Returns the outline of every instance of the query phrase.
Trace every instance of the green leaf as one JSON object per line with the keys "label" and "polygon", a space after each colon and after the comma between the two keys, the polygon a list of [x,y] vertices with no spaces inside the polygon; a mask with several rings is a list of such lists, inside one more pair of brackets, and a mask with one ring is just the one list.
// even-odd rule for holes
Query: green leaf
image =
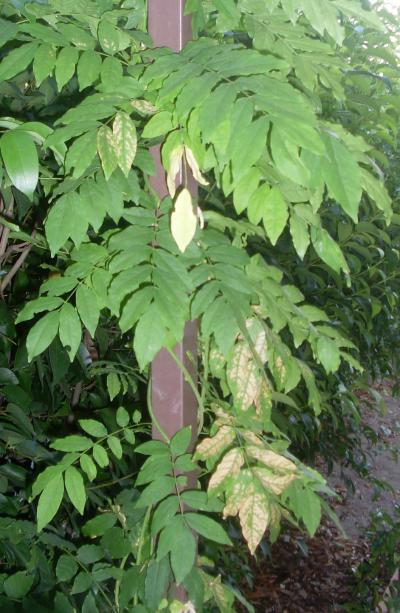
{"label": "green leaf", "polygon": [[107,376],[107,387],[109,395],[111,401],[118,395],[121,389],[121,382],[119,376],[115,373],[109,373]]}
{"label": "green leaf", "polygon": [[165,442],[155,440],[153,441],[149,441],[141,444],[136,447],[135,452],[145,455],[169,455],[169,449]]}
{"label": "green leaf", "polygon": [[282,193],[278,187],[273,187],[270,191],[265,201],[263,213],[263,221],[266,232],[272,244],[275,245],[279,237],[282,233],[286,225],[288,218],[288,207]]}
{"label": "green leaf", "polygon": [[166,528],[160,533],[157,555],[158,559],[162,559],[170,551],[171,565],[177,585],[180,585],[193,568],[195,562],[197,546],[194,536],[184,522],[181,516],[176,516]]}
{"label": "green leaf", "polygon": [[310,237],[307,224],[305,220],[296,214],[295,208],[291,213],[290,220],[290,231],[295,249],[301,259],[303,259],[306,252],[310,243]]}
{"label": "green leaf", "polygon": [[105,177],[107,181],[118,166],[118,162],[115,143],[115,137],[111,129],[108,126],[104,125],[98,130],[97,137],[97,149],[102,165]]}
{"label": "green leaf", "polygon": [[3,587],[4,591],[8,598],[13,599],[21,599],[28,593],[32,586],[34,581],[34,576],[27,573],[27,571],[20,571],[9,576],[4,580]]}
{"label": "green leaf", "polygon": [[77,554],[77,559],[81,562],[85,564],[90,564],[94,563],[98,561],[104,557],[104,551],[101,546],[95,545],[84,545],[79,548]]}
{"label": "green leaf", "polygon": [[92,440],[86,437],[77,435],[71,435],[64,438],[57,439],[49,446],[52,448],[59,451],[72,452],[77,452],[84,451],[92,447],[93,443]]}
{"label": "green leaf", "polygon": [[28,355],[28,361],[32,361],[32,359],[43,352],[48,347],[55,337],[57,333],[59,325],[59,311],[54,311],[49,313],[43,317],[33,326],[29,332],[26,343]]}
{"label": "green leaf", "polygon": [[85,172],[92,162],[96,155],[97,151],[97,135],[95,130],[92,130],[77,138],[69,148],[65,160],[65,167],[68,172],[73,168],[73,178],[78,178]]}
{"label": "green leaf", "polygon": [[117,559],[122,558],[131,552],[131,545],[130,541],[126,537],[123,529],[118,527],[113,527],[106,532],[103,536],[101,540],[101,545],[105,548],[107,552],[112,558]]}
{"label": "green leaf", "polygon": [[37,510],[37,529],[39,533],[53,519],[61,504],[64,492],[64,483],[62,474],[59,473],[46,485],[39,498]]}
{"label": "green leaf", "polygon": [[269,126],[269,122],[265,118],[261,118],[251,123],[241,137],[235,140],[235,144],[233,148],[231,156],[232,160],[232,169],[235,182],[242,178],[245,173],[257,162],[265,151],[267,146],[267,134]]}
{"label": "green leaf", "polygon": [[39,162],[36,147],[30,135],[23,131],[18,129],[7,131],[0,139],[0,148],[4,164],[11,181],[15,187],[25,194],[31,200],[37,185],[39,174]]}
{"label": "green leaf", "polygon": [[84,571],[82,571],[76,576],[72,587],[70,593],[72,595],[82,593],[88,590],[91,586],[93,581],[91,575]]}
{"label": "green leaf", "polygon": [[163,346],[165,346],[167,339],[167,332],[162,322],[157,309],[152,304],[148,309],[141,317],[136,327],[134,339],[134,349],[141,371],[148,365]]}
{"label": "green leaf", "polygon": [[361,179],[360,170],[358,164],[345,145],[335,138],[326,136],[324,140],[326,147],[328,158],[322,157],[322,163],[321,170],[331,196],[339,202],[345,212],[356,222],[358,218],[358,210],[362,193],[361,186]]}
{"label": "green leaf", "polygon": [[83,216],[82,204],[78,194],[75,192],[70,192],[60,197],[51,208],[45,223],[46,235],[51,251],[53,257],[57,252],[66,242],[68,238],[72,238],[76,246],[80,245],[86,235],[88,225],[88,221]]}
{"label": "green leaf", "polygon": [[302,519],[311,537],[313,537],[319,525],[321,518],[321,504],[318,495],[308,488],[304,487],[295,481],[289,487],[286,491],[286,497],[288,497],[290,501],[290,507],[294,512],[298,519]]}
{"label": "green leaf", "polygon": [[342,269],[345,273],[349,273],[349,268],[341,250],[338,244],[333,239],[325,229],[318,227],[313,227],[311,230],[311,236],[313,245],[320,258],[334,270],[339,273]]}
{"label": "green leaf", "polygon": [[63,47],[58,55],[55,66],[55,74],[58,90],[61,91],[65,84],[69,82],[73,76],[75,72],[75,67],[78,60],[79,54],[78,50],[73,47]]}
{"label": "green leaf", "polygon": [[206,538],[221,544],[232,545],[232,542],[222,526],[214,520],[206,516],[199,513],[185,513],[184,517],[191,528],[196,532]]}
{"label": "green leaf", "polygon": [[33,59],[39,44],[36,42],[25,44],[9,52],[1,62],[0,65],[0,82],[11,79],[12,78],[26,69]]}
{"label": "green leaf", "polygon": [[33,71],[36,81],[36,85],[39,87],[42,82],[49,76],[51,75],[55,66],[56,60],[56,48],[49,44],[42,44],[38,49],[35,55],[33,63]]}
{"label": "green leaf", "polygon": [[146,139],[150,139],[158,137],[168,133],[173,129],[172,114],[168,111],[161,111],[154,115],[148,122],[144,128],[142,134],[142,138]]}
{"label": "green leaf", "polygon": [[92,337],[94,337],[99,320],[100,312],[95,295],[92,289],[82,284],[78,288],[76,294],[76,307],[83,324],[87,329]]}
{"label": "green leaf", "polygon": [[241,214],[249,205],[250,200],[257,189],[262,176],[258,168],[253,167],[248,170],[239,181],[234,190],[233,201],[237,213]]}
{"label": "green leaf", "polygon": [[101,446],[97,444],[95,444],[93,448],[93,457],[97,464],[102,468],[106,468],[109,464],[109,460],[108,455],[105,449]]}
{"label": "green leaf", "polygon": [[118,112],[115,117],[113,124],[114,144],[115,151],[118,164],[125,176],[128,176],[136,155],[137,147],[137,137],[135,125],[127,113],[122,112]]}
{"label": "green leaf", "polygon": [[58,560],[56,567],[56,574],[58,581],[64,582],[68,582],[75,576],[78,571],[78,565],[73,557],[70,555],[62,554]]}
{"label": "green leaf", "polygon": [[45,311],[51,311],[59,307],[63,304],[63,300],[57,297],[40,297],[35,300],[28,302],[19,313],[16,320],[16,323],[20,323],[31,319],[38,313]]}
{"label": "green leaf", "polygon": [[125,408],[121,406],[117,410],[116,415],[116,419],[117,423],[120,427],[124,428],[129,425],[129,421],[130,419],[129,414]]}
{"label": "green leaf", "polygon": [[170,581],[170,567],[168,559],[166,558],[159,561],[151,560],[147,569],[145,583],[145,601],[150,611],[155,611],[159,609],[160,602],[165,595]]}
{"label": "green leaf", "polygon": [[117,516],[113,513],[103,513],[85,523],[82,529],[82,534],[91,538],[95,538],[103,535],[116,524],[117,520]]}
{"label": "green leaf", "polygon": [[81,515],[83,515],[86,501],[86,492],[83,479],[81,473],[73,466],[69,466],[65,473],[65,486],[69,497],[72,503]]}
{"label": "green leaf", "polygon": [[191,442],[192,438],[192,426],[186,426],[176,433],[171,440],[170,446],[171,454],[176,457],[187,452]]}
{"label": "green leaf", "polygon": [[156,535],[161,529],[168,525],[178,510],[179,506],[179,497],[174,495],[167,498],[160,503],[155,511],[153,515],[152,521],[151,528],[152,535]]}
{"label": "green leaf", "polygon": [[263,216],[264,211],[267,200],[271,191],[269,185],[264,183],[253,192],[249,197],[247,204],[247,215],[250,222],[254,224],[258,224],[261,220]]}
{"label": "green leaf", "polygon": [[316,349],[317,357],[324,367],[327,373],[335,372],[339,369],[340,363],[340,351],[335,342],[327,337],[326,336],[322,336],[318,339]]}
{"label": "green leaf", "polygon": [[96,466],[91,457],[85,454],[83,454],[80,458],[80,464],[81,468],[86,474],[89,480],[92,481],[96,478],[97,474],[97,470]]}
{"label": "green leaf", "polygon": [[122,446],[120,440],[115,436],[111,436],[107,438],[107,443],[110,449],[114,455],[117,459],[121,459],[123,454]]}
{"label": "green leaf", "polygon": [[61,342],[67,351],[71,362],[73,361],[80,345],[82,334],[80,320],[76,310],[70,303],[65,303],[60,312],[59,325],[59,334]]}
{"label": "green leaf", "polygon": [[86,432],[92,436],[99,438],[107,437],[108,432],[105,426],[100,422],[96,420],[90,419],[80,419],[79,422],[80,427]]}
{"label": "green leaf", "polygon": [[91,50],[86,50],[81,55],[77,67],[77,72],[79,87],[80,91],[91,85],[99,78],[102,65],[102,62],[100,54]]}
{"label": "green leaf", "polygon": [[175,484],[173,477],[166,476],[162,476],[157,478],[149,485],[145,488],[136,503],[136,508],[142,508],[150,506],[160,501],[164,498],[168,496],[174,490]]}

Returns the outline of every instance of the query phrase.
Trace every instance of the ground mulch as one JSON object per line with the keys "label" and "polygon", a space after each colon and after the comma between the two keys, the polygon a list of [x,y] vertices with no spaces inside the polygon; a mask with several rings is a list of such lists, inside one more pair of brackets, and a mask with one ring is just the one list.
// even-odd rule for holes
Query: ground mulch
{"label": "ground mulch", "polygon": [[[366,407],[363,417],[367,425],[377,433],[378,443],[372,451],[369,441],[365,441],[365,451],[371,452],[371,477],[391,483],[392,490],[383,489],[377,501],[370,484],[354,472],[350,475],[354,488],[353,494],[345,490],[338,470],[327,480],[340,497],[334,507],[349,537],[345,539],[336,527],[324,521],[314,538],[310,538],[293,530],[287,532],[271,547],[271,555],[254,559],[250,563],[254,578],[251,588],[243,579],[242,592],[258,613],[333,613],[343,611],[343,605],[349,602],[354,581],[354,573],[361,562],[368,559],[369,549],[366,531],[372,513],[381,508],[389,512],[400,499],[400,470],[397,459],[400,452],[400,400],[392,397],[390,384],[384,383],[379,390],[384,397],[387,409],[381,413]],[[382,584],[382,594],[385,588]],[[241,612],[246,609],[238,608]]]}

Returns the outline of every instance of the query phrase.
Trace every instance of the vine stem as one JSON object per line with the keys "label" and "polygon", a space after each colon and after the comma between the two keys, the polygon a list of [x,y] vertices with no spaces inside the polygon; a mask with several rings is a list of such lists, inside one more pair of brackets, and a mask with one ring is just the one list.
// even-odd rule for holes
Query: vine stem
{"label": "vine stem", "polygon": [[199,407],[199,418],[198,416],[199,424],[203,423],[204,415],[204,406],[203,399],[199,392],[195,383],[190,373],[186,367],[183,363],[178,357],[171,349],[167,349],[169,354],[176,363],[181,370],[184,376],[185,381],[189,384],[197,400]]}
{"label": "vine stem", "polygon": [[147,403],[150,416],[153,423],[156,428],[159,432],[166,443],[169,444],[170,440],[168,436],[156,417],[153,408],[151,396],[152,396],[152,387],[151,378],[150,378],[147,391]]}

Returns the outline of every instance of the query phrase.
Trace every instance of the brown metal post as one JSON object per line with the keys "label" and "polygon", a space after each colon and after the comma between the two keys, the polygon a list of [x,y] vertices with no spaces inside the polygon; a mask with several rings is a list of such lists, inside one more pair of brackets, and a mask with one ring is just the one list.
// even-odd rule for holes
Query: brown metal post
{"label": "brown metal post", "polygon": [[[161,350],[152,362],[152,401],[154,414],[160,425],[167,435],[171,437],[179,430],[188,425],[192,425],[193,443],[197,432],[197,416],[198,408],[196,398],[190,386],[185,380],[183,373],[175,361],[166,350]],[[148,30],[156,47],[167,46],[178,53],[191,38],[190,18],[184,15],[185,0],[148,0]],[[196,367],[193,361],[197,359],[197,326],[195,322],[187,322],[183,340],[174,350],[181,363],[183,363],[196,382]],[[154,147],[151,151],[156,163],[157,172],[150,182],[161,198],[168,194],[165,171],[162,166],[160,158],[160,147]],[[153,428],[153,438],[161,438],[157,428]],[[182,174],[177,180],[178,185],[183,182]],[[190,185],[191,192],[195,192],[195,187]],[[189,354],[193,359],[187,358]]]}

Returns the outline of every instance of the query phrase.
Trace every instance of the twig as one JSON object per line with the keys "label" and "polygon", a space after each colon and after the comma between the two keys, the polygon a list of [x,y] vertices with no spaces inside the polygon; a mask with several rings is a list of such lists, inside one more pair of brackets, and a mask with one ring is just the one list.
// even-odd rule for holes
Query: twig
{"label": "twig", "polygon": [[[0,295],[3,295],[5,290],[25,261],[28,255],[32,248],[33,244],[30,244],[25,247],[20,255],[4,278],[0,285]],[[33,239],[36,234],[36,230],[33,230],[31,235]],[[3,234],[4,237],[4,231]]]}
{"label": "twig", "polygon": [[[0,228],[2,229],[0,241],[0,261],[5,252],[7,247],[8,239],[10,232],[10,228],[0,224]],[[4,215],[4,217],[13,218],[13,214],[14,200],[12,196],[8,210],[5,210],[4,200],[1,197],[0,201],[1,207],[1,211]]]}

